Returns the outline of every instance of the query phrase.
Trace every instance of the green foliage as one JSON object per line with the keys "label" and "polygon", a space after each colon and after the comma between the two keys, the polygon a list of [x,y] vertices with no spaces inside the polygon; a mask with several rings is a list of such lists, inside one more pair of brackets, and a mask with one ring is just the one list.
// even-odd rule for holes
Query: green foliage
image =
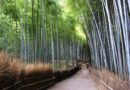
{"label": "green foliage", "polygon": [[18,42],[19,44],[19,40],[20,38],[16,36],[19,36],[19,32],[17,31],[16,30],[15,21],[11,19],[10,20],[10,16],[4,15],[4,13],[3,13],[1,14],[0,15],[0,21],[1,19],[0,24],[0,48],[3,49],[7,49],[7,51],[14,51],[16,47],[15,44],[16,40],[17,41],[17,45],[19,45]]}
{"label": "green foliage", "polygon": [[[59,0],[4,0],[6,1],[1,1],[2,5],[0,5],[0,48],[4,49],[6,48],[8,52],[16,50],[15,51],[19,52],[20,47],[20,43],[23,37],[23,41],[26,42],[30,41],[31,48],[34,49],[33,44],[35,43],[33,43],[37,38],[37,43],[39,47],[41,39],[41,32],[44,33],[46,33],[47,42],[50,42],[51,32],[51,23],[50,23],[52,20],[52,32],[54,39],[54,41],[56,41],[55,36],[56,38],[56,29],[58,29],[58,36],[60,40],[66,40],[64,41],[74,40],[74,41],[82,44],[82,43],[86,42],[86,38],[83,38],[82,35],[78,35],[79,32],[76,31],[76,25],[81,25],[78,18],[79,16],[79,11],[75,9],[75,4],[74,0],[67,0],[66,4],[69,10],[66,12],[65,8],[67,8],[58,4]],[[82,31],[83,31],[81,27],[80,29]],[[44,35],[43,38],[45,38]]]}
{"label": "green foliage", "polygon": [[4,7],[4,13],[5,15],[9,15],[15,20],[19,20],[19,11],[16,6],[16,2],[12,0],[6,0]]}

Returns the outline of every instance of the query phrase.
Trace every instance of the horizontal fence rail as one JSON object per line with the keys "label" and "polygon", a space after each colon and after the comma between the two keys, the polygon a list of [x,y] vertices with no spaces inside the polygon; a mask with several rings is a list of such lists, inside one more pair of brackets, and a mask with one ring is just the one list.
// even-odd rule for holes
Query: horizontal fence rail
{"label": "horizontal fence rail", "polygon": [[94,78],[94,82],[95,80],[98,84],[99,83],[109,90],[115,90],[102,81],[95,77]]}
{"label": "horizontal fence rail", "polygon": [[39,76],[27,77],[23,77],[18,81],[16,82],[12,85],[6,87],[1,90],[45,90],[50,87],[59,82],[75,74],[79,69],[79,67],[75,67],[75,68],[69,70],[59,71],[54,72],[47,75]]}

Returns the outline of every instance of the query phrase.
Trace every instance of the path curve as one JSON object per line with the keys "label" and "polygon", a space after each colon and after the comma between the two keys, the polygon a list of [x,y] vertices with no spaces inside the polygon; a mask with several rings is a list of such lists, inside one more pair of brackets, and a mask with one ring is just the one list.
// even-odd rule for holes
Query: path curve
{"label": "path curve", "polygon": [[67,79],[66,79],[63,81],[55,85],[49,89],[47,90],[98,90],[96,86],[96,84],[92,79],[89,74],[89,71],[87,69],[83,69],[78,72],[73,76]]}

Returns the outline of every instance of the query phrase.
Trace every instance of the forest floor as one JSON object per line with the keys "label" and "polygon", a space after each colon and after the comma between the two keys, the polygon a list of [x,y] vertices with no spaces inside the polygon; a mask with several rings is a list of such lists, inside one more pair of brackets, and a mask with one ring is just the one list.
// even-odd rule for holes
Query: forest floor
{"label": "forest floor", "polygon": [[47,90],[98,90],[96,82],[92,79],[90,75],[88,70],[86,69],[82,69],[73,76],[57,84],[49,89]]}

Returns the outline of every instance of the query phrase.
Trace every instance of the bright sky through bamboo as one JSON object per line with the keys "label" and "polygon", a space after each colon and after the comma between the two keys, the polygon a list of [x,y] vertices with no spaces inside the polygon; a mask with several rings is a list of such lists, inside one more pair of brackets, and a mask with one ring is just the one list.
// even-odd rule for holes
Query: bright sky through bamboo
{"label": "bright sky through bamboo", "polygon": [[[69,4],[68,6],[67,0],[61,0],[58,2],[60,6],[61,6],[63,11],[62,16],[65,18],[67,18],[67,16],[71,16],[75,17],[76,20],[76,17],[74,13],[73,12],[72,8],[71,8]],[[81,38],[81,40],[85,41],[86,40],[86,36],[84,32],[83,33],[83,29],[81,25],[82,24],[76,23],[75,26],[76,35],[80,38]]]}

